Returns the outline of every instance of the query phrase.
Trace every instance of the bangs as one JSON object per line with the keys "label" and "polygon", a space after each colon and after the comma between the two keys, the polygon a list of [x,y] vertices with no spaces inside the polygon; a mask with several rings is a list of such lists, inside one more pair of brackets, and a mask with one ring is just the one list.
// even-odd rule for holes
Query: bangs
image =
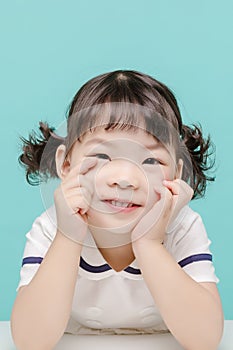
{"label": "bangs", "polygon": [[77,112],[69,117],[68,132],[69,138],[66,145],[68,151],[76,140],[82,141],[82,137],[88,132],[92,133],[97,129],[101,128],[107,130],[137,131],[139,128],[156,138],[160,142],[165,145],[177,144],[179,137],[178,132],[171,123],[157,112],[147,107],[133,103],[127,102],[108,102],[100,104],[89,107]]}

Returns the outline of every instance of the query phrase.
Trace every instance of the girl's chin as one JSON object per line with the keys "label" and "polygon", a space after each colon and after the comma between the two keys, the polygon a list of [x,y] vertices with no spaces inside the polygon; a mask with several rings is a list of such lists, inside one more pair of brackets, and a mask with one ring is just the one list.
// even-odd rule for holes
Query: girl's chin
{"label": "girl's chin", "polygon": [[139,208],[137,215],[132,215],[107,214],[103,214],[92,209],[89,210],[87,214],[89,228],[94,238],[98,241],[98,245],[101,244],[101,247],[119,246],[131,243],[131,236],[132,232],[141,219],[141,218],[145,216],[149,209],[145,210],[145,208]]}
{"label": "girl's chin", "polygon": [[113,248],[123,246],[128,244],[131,243],[131,231],[129,232],[124,231],[126,230],[120,230],[115,228],[111,229],[95,228],[97,227],[90,226],[89,228],[92,235],[96,243],[99,248]]}
{"label": "girl's chin", "polygon": [[109,234],[116,235],[123,235],[130,234],[134,228],[136,224],[129,223],[129,224],[123,226],[115,225],[114,226],[109,224],[110,223],[99,223],[99,222],[94,224],[93,222],[88,222],[89,228],[92,230],[90,231],[96,232],[102,234],[107,233],[109,236]]}
{"label": "girl's chin", "polygon": [[139,219],[135,220],[132,220],[127,223],[119,222],[119,220],[88,220],[89,229],[92,234],[94,238],[101,242],[102,248],[105,244],[105,247],[116,246],[127,244],[131,242],[131,235],[134,228],[139,220]]}

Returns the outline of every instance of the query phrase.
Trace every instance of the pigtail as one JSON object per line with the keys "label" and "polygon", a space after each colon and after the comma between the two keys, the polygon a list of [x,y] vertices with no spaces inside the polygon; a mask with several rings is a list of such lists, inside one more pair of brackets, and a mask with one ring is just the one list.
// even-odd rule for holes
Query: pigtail
{"label": "pigtail", "polygon": [[50,128],[47,123],[41,122],[39,124],[39,128],[42,135],[38,135],[33,131],[29,136],[28,140],[23,137],[19,137],[23,144],[22,148],[23,152],[19,157],[18,160],[21,166],[25,167],[26,173],[26,178],[27,182],[31,185],[38,185],[42,181],[46,181],[49,177],[54,178],[58,177],[56,169],[55,155],[58,146],[64,143],[64,138],[59,136],[54,133],[54,128]]}
{"label": "pigtail", "polygon": [[[207,181],[214,181],[215,177],[210,176],[205,173],[213,167],[215,163],[215,159],[209,157],[214,154],[215,150],[214,146],[210,139],[210,136],[208,135],[207,139],[204,139],[201,127],[202,126],[192,125],[194,127],[192,128],[183,124],[181,132],[181,136],[186,150],[188,150],[189,156],[189,165],[185,160],[186,157],[183,157],[184,161],[183,177],[185,181],[186,180],[190,179],[190,184],[194,191],[193,199],[198,197],[202,197],[204,196],[207,184]],[[190,168],[191,170],[192,174],[190,174]]]}

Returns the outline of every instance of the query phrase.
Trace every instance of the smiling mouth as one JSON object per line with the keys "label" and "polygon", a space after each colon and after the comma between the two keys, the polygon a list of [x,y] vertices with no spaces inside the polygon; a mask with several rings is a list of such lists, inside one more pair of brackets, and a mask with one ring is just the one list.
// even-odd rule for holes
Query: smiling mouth
{"label": "smiling mouth", "polygon": [[104,201],[112,206],[120,208],[131,208],[140,207],[140,205],[130,202],[125,201],[113,200],[106,200]]}

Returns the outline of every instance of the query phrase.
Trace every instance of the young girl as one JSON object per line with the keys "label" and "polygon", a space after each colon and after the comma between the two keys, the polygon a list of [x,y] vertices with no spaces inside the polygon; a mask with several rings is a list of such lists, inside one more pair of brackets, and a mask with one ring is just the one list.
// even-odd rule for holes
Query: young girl
{"label": "young girl", "polygon": [[24,350],[51,350],[65,332],[76,334],[141,334],[170,331],[185,349],[193,350],[216,349],[221,338],[223,325],[223,316],[211,254],[209,247],[210,243],[200,216],[187,205],[190,200],[204,195],[207,180],[214,180],[205,173],[210,168],[209,159],[210,138],[204,141],[200,127],[183,125],[176,99],[170,90],[163,84],[149,76],[135,71],[119,70],[98,76],[90,80],[77,92],[70,106],[67,124],[67,138],[60,137],[45,123],[40,123],[40,129],[43,135],[42,139],[32,135],[24,143],[20,162],[25,166],[28,183],[34,184],[52,177],[58,177],[62,180],[54,193],[54,205],[36,219],[27,235],[18,293],[12,312],[11,323],[13,337],[17,347]]}

